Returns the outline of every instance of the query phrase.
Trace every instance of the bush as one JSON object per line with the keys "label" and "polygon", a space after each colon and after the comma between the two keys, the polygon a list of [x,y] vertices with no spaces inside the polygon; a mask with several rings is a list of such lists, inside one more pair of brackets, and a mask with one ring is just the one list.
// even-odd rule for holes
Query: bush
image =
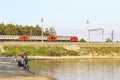
{"label": "bush", "polygon": [[67,50],[67,55],[72,56],[78,56],[78,53],[75,51],[69,50],[68,52]]}
{"label": "bush", "polygon": [[8,56],[6,57],[12,56],[15,54],[12,52],[3,52],[5,53],[1,53],[1,55]]}
{"label": "bush", "polygon": [[109,38],[107,38],[105,42],[114,42]]}
{"label": "bush", "polygon": [[58,51],[51,50],[47,50],[46,52],[46,56],[62,56],[62,54]]}
{"label": "bush", "polygon": [[80,42],[88,42],[83,39],[81,39]]}

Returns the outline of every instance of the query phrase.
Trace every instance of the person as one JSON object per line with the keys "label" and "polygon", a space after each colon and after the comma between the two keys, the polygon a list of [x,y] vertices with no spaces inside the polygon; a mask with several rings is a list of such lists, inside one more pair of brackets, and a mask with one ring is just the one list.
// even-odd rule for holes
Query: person
{"label": "person", "polygon": [[22,60],[18,60],[18,66],[22,68],[24,67],[24,66],[21,61]]}
{"label": "person", "polygon": [[14,63],[17,63],[17,56],[15,54],[13,57]]}
{"label": "person", "polygon": [[24,57],[25,56],[21,55],[19,60],[17,62],[19,67],[24,68]]}
{"label": "person", "polygon": [[28,64],[28,57],[26,53],[24,56],[24,65],[27,66]]}
{"label": "person", "polygon": [[28,57],[27,54],[28,53],[24,54],[24,69],[28,70],[29,71],[28,61]]}
{"label": "person", "polygon": [[20,59],[22,64],[24,65],[24,55],[22,54]]}

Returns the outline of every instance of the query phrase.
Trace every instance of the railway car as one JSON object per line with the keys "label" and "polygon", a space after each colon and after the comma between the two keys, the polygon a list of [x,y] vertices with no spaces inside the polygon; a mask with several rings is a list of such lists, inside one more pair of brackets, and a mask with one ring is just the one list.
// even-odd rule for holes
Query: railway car
{"label": "railway car", "polygon": [[78,41],[78,38],[76,36],[72,36],[71,38],[70,36],[70,41],[75,42],[73,41]]}
{"label": "railway car", "polygon": [[[0,38],[0,40],[5,41],[42,41],[42,36],[30,36],[16,35],[1,35]],[[78,37],[76,36],[43,36],[43,40],[49,42],[77,42],[78,41]]]}
{"label": "railway car", "polygon": [[20,36],[7,35],[2,35],[1,37],[0,35],[0,40],[5,41],[12,41],[10,40],[15,41],[19,41],[20,39],[19,40]]}
{"label": "railway car", "polygon": [[57,39],[59,41],[67,41],[65,42],[70,41],[70,38],[72,37],[68,36],[58,36]]}
{"label": "railway car", "polygon": [[19,40],[22,41],[28,41],[30,37],[28,36],[19,36]]}
{"label": "railway car", "polygon": [[[29,36],[29,40],[32,41],[41,41],[42,40],[42,36]],[[47,36],[43,36],[43,40],[46,41],[47,41]]]}
{"label": "railway car", "polygon": [[56,42],[57,40],[57,36],[48,36],[47,38],[47,42],[48,41]]}

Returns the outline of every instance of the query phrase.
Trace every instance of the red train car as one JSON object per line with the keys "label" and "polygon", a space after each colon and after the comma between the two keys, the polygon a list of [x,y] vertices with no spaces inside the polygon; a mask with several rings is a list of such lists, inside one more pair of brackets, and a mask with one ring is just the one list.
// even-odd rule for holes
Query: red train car
{"label": "red train car", "polygon": [[24,36],[24,40],[27,41],[29,40],[29,36]]}
{"label": "red train car", "polygon": [[21,41],[28,41],[29,40],[29,36],[20,36],[19,39]]}
{"label": "red train car", "polygon": [[74,36],[73,35],[70,39],[71,42],[77,41],[76,42],[78,41],[78,37]]}
{"label": "red train car", "polygon": [[47,41],[53,41],[53,42],[57,41],[57,37],[55,36],[48,36]]}

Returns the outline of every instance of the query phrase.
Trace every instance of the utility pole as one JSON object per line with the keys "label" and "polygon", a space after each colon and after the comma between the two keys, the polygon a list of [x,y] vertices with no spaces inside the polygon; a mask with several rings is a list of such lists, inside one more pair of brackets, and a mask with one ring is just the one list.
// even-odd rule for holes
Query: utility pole
{"label": "utility pole", "polygon": [[102,40],[104,43],[104,29],[102,29]]}
{"label": "utility pole", "polygon": [[114,35],[114,31],[112,29],[111,35],[112,43],[113,41]]}
{"label": "utility pole", "polygon": [[89,27],[89,23],[88,19],[86,23],[87,25],[87,36],[88,34],[87,38],[88,36],[88,41],[87,41],[89,44],[90,40],[90,34]]}
{"label": "utility pole", "polygon": [[41,18],[41,26],[42,32],[41,30],[42,40],[42,44],[43,42],[43,35],[44,37],[43,32],[43,18]]}

